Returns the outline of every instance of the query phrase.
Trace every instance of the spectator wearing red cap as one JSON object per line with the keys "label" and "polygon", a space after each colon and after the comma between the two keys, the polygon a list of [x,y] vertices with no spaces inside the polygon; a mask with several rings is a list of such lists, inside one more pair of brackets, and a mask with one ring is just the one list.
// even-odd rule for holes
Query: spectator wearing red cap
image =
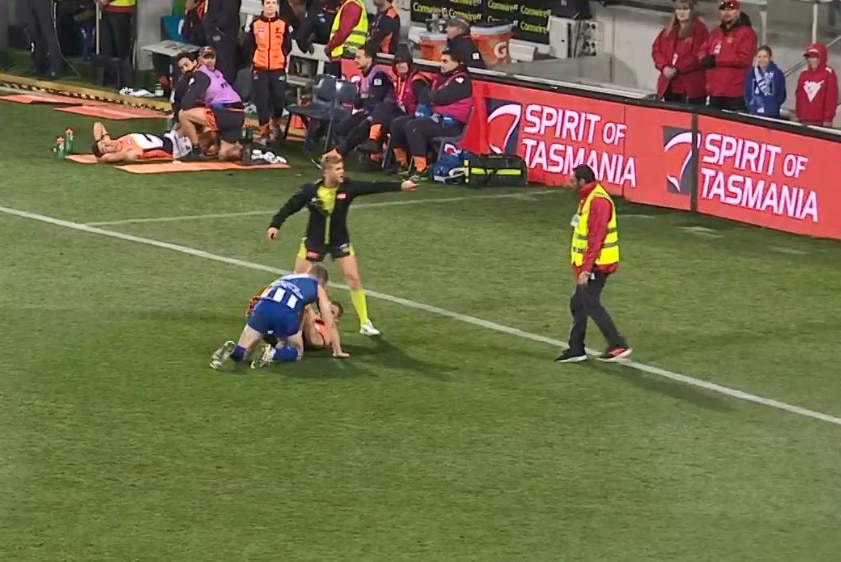
{"label": "spectator wearing red cap", "polygon": [[707,41],[699,54],[702,67],[707,69],[706,76],[706,89],[709,96],[709,106],[716,109],[735,111],[746,111],[744,96],[746,78],[758,46],[758,39],[748,16],[741,12],[740,0],[724,0],[718,5],[722,24],[712,30]]}
{"label": "spectator wearing red cap", "polygon": [[796,91],[796,102],[795,111],[797,120],[804,124],[831,127],[834,120],[838,103],[838,83],[837,76],[831,67],[827,65],[828,54],[826,45],[822,43],[814,43],[803,53],[808,62],[807,67],[800,74]]}
{"label": "spectator wearing red cap", "polygon": [[674,17],[657,36],[652,46],[652,58],[657,69],[660,73],[657,85],[658,98],[668,102],[688,103],[703,106],[706,102],[706,77],[699,60],[699,53],[708,37],[709,33],[705,25],[697,16],[695,0],[675,0]]}

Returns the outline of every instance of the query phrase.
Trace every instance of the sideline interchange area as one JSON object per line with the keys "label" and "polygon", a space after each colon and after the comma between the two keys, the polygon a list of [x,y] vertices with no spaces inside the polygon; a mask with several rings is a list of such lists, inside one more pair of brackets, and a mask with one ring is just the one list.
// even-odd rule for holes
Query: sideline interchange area
{"label": "sideline interchange area", "polygon": [[[240,331],[249,297],[293,264],[306,214],[292,218],[271,247],[263,239],[270,216],[298,186],[319,174],[293,142],[285,153],[290,169],[143,175],[59,160],[50,153],[57,136],[71,126],[78,150],[87,150],[93,118],[44,106],[0,103],[0,233],[5,241],[1,293],[5,341],[0,376],[0,559],[20,562],[54,560],[220,561],[337,560],[394,561],[834,561],[841,550],[841,378],[834,359],[841,325],[841,245],[619,202],[623,262],[605,298],[635,351],[631,365],[552,363],[568,330],[568,299],[574,282],[568,266],[569,222],[577,204],[574,193],[544,188],[476,190],[425,184],[415,192],[357,200],[349,221],[373,320],[384,336],[373,341],[358,335],[347,291],[332,289],[348,311],[341,328],[349,360],[314,354],[295,364],[236,375],[209,370],[210,352]],[[163,120],[107,121],[113,134],[162,130]],[[594,326],[587,344],[596,351],[604,345]]]}

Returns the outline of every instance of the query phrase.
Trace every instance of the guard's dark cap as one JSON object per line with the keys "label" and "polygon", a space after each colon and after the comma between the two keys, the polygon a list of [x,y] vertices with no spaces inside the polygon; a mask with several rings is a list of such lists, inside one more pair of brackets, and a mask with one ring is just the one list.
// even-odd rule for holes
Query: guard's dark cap
{"label": "guard's dark cap", "polygon": [[579,165],[573,171],[575,179],[578,181],[583,181],[586,183],[591,183],[596,181],[595,173],[591,167],[587,165]]}

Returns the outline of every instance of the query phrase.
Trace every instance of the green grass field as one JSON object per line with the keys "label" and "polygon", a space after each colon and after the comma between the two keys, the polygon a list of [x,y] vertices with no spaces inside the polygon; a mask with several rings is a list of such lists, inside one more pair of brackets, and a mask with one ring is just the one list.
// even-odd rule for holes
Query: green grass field
{"label": "green grass field", "polygon": [[[291,219],[274,247],[263,242],[264,228],[277,206],[316,171],[290,148],[291,170],[137,176],[103,167],[55,161],[49,153],[56,135],[71,125],[86,148],[91,119],[7,103],[0,106],[0,234],[5,242],[0,287],[5,340],[0,359],[0,561],[534,561],[836,562],[841,556],[841,373],[834,358],[841,324],[841,246],[669,211],[619,204],[624,264],[606,291],[606,301],[636,352],[632,366],[552,363],[568,328],[568,224],[576,202],[572,193],[425,186],[417,192],[359,199],[350,221],[374,318],[385,337],[375,342],[358,335],[346,291],[333,290],[350,311],[342,330],[351,359],[343,362],[315,354],[294,365],[240,375],[214,373],[207,366],[211,351],[240,332],[248,298],[292,263],[305,215]],[[758,403],[699,386],[701,380],[786,404]],[[159,129],[160,122],[109,123],[114,132]],[[233,214],[237,216],[115,223],[137,219]],[[588,345],[598,350],[604,345],[594,327]],[[688,385],[662,375],[693,377]]]}

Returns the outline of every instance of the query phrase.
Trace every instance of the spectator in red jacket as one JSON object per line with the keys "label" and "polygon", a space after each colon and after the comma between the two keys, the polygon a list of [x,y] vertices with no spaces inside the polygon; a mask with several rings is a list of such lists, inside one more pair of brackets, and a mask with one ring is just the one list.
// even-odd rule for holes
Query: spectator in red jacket
{"label": "spectator in red jacket", "polygon": [[699,60],[699,53],[709,35],[707,28],[697,15],[695,0],[676,0],[674,10],[675,16],[657,36],[652,46],[652,56],[655,66],[660,73],[657,85],[657,97],[668,102],[688,103],[695,105],[704,105],[706,101],[706,77]]}
{"label": "spectator in red jacket", "polygon": [[828,54],[826,45],[822,43],[813,43],[804,53],[809,65],[800,73],[796,93],[796,104],[795,109],[797,120],[804,124],[831,127],[834,120],[839,99],[837,77],[832,68],[827,65]]}
{"label": "spectator in red jacket", "polygon": [[740,0],[722,0],[719,5],[721,25],[713,29],[700,53],[701,66],[706,69],[706,89],[709,96],[709,107],[722,110],[737,111],[746,111],[744,96],[746,78],[758,46],[758,40],[748,15],[741,13]]}

